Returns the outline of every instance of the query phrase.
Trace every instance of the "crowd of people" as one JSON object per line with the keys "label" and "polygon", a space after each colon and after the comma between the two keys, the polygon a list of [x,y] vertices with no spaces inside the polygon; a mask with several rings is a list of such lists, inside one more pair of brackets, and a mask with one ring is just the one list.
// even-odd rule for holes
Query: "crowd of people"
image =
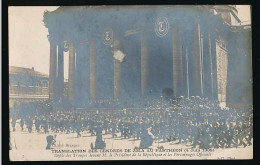
{"label": "crowd of people", "polygon": [[119,138],[126,139],[133,138],[137,140],[141,139],[140,148],[149,148],[154,142],[161,143],[172,143],[186,145],[196,148],[223,148],[244,147],[252,145],[253,133],[253,115],[252,110],[234,109],[221,109],[217,101],[213,101],[207,98],[194,97],[188,98],[180,97],[170,101],[161,99],[148,100],[144,102],[137,108],[129,108],[113,109],[112,105],[109,109],[103,109],[99,108],[93,109],[73,109],[51,110],[43,112],[38,112],[30,114],[16,113],[11,114],[11,125],[13,131],[16,131],[16,124],[20,125],[22,131],[35,132],[43,132],[47,134],[51,132],[62,134],[76,133],[76,137],[80,137],[83,132],[89,133],[97,139],[94,147],[99,148],[104,148],[105,144],[102,140],[102,135],[109,134],[114,138]]}

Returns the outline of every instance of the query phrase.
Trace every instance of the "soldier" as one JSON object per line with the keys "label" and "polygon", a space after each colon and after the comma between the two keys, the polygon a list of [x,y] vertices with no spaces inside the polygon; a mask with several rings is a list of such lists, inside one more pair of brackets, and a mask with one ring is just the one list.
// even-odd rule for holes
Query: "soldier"
{"label": "soldier", "polygon": [[44,131],[45,134],[49,132],[48,129],[48,124],[46,119],[44,118],[43,117],[42,123]]}
{"label": "soldier", "polygon": [[[83,124],[82,128],[83,126],[83,131],[86,130],[87,130],[88,125],[88,121],[86,117],[84,117],[83,120]],[[69,124],[67,120],[67,129],[69,129]]]}
{"label": "soldier", "polygon": [[13,131],[17,130],[15,129],[16,123],[16,118],[14,116],[12,119],[12,125]]}
{"label": "soldier", "polygon": [[238,143],[239,147],[241,145],[243,145],[245,149],[246,145],[247,146],[245,142],[243,141],[244,139],[244,131],[242,126],[242,122],[239,122],[237,129],[238,131],[238,135],[239,145]]}
{"label": "soldier", "polygon": [[190,142],[192,143],[192,123],[189,119],[188,122],[188,124],[186,130],[187,128],[187,142],[186,140],[187,143]]}
{"label": "soldier", "polygon": [[89,130],[91,134],[91,136],[92,136],[96,135],[94,133],[94,123],[92,119],[89,119]]}
{"label": "soldier", "polygon": [[251,128],[250,124],[251,126],[250,121],[245,121],[247,122],[243,122],[243,130],[245,130],[244,137],[244,138],[249,146],[252,145],[250,136],[251,132],[250,134],[251,130],[250,126]]}
{"label": "soldier", "polygon": [[117,122],[112,122],[112,137],[114,138],[118,136],[115,134],[117,127]]}
{"label": "soldier", "polygon": [[35,121],[35,127],[38,133],[40,130],[40,125],[39,120],[36,116]]}
{"label": "soldier", "polygon": [[22,132],[24,128],[23,129],[24,125],[24,118],[22,117],[20,121],[20,125]]}
{"label": "soldier", "polygon": [[195,148],[196,148],[197,144],[198,144],[198,140],[199,134],[198,129],[193,121],[191,127],[192,141],[192,147]]}
{"label": "soldier", "polygon": [[125,134],[124,132],[124,138],[130,138],[131,137],[130,130],[130,121],[125,121],[124,124],[124,130]]}
{"label": "soldier", "polygon": [[166,140],[166,138],[167,134],[166,136],[167,132],[167,127],[166,129],[167,126],[165,121],[161,121],[160,128],[160,132],[163,142],[167,141]]}
{"label": "soldier", "polygon": [[31,133],[32,132],[32,128],[33,122],[31,118],[32,117],[28,117],[27,120],[26,125],[27,123],[28,132]]}
{"label": "soldier", "polygon": [[224,148],[225,145],[227,140],[226,139],[227,135],[226,137],[226,133],[227,129],[225,124],[224,121],[222,121],[219,127],[219,144],[221,148]]}
{"label": "soldier", "polygon": [[234,128],[232,123],[231,122],[228,126],[227,133],[226,132],[227,142],[226,147],[229,148],[231,148],[231,144],[233,144],[234,147],[237,147],[237,145],[234,141],[234,136],[235,132],[234,134]]}
{"label": "soldier", "polygon": [[104,126],[105,134],[108,134],[108,122],[109,124],[108,119],[105,119],[104,122]]}
{"label": "soldier", "polygon": [[119,120],[119,125],[118,125],[120,133],[120,136],[123,137],[124,137],[124,128],[122,120]]}
{"label": "soldier", "polygon": [[80,135],[82,125],[80,124],[82,124],[79,119],[78,121],[77,119],[76,124],[76,131],[78,139],[80,136],[81,138],[81,133]]}
{"label": "soldier", "polygon": [[141,131],[141,125],[142,123],[138,120],[136,120],[135,124],[134,128],[135,126],[136,138],[138,141],[140,139]]}
{"label": "soldier", "polygon": [[249,118],[248,127],[250,128],[246,128],[249,130],[248,137],[247,142],[248,140],[249,146],[252,145],[251,141],[253,138],[253,126],[251,121],[250,120]]}
{"label": "soldier", "polygon": [[209,132],[210,128],[204,125],[203,124],[202,129],[200,140],[200,148],[204,149],[208,149],[210,148],[211,136]]}
{"label": "soldier", "polygon": [[182,141],[184,138],[184,127],[182,123],[181,124],[181,120],[180,120],[177,125],[176,127],[178,128],[176,128],[178,133],[178,137],[179,141],[175,144],[179,144],[183,142]]}

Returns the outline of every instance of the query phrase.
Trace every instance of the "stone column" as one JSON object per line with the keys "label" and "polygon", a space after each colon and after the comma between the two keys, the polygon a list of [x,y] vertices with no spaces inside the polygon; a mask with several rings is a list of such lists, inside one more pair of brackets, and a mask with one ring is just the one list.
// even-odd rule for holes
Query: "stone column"
{"label": "stone column", "polygon": [[[114,99],[118,99],[119,98],[120,82],[120,61],[119,61],[116,59],[114,59]],[[117,36],[116,35],[114,42],[114,55],[116,54],[119,49],[120,44]]]}
{"label": "stone column", "polygon": [[80,94],[79,89],[79,46],[75,41],[74,45],[75,53],[75,67],[74,82],[74,97],[75,101],[77,101],[78,103],[79,97],[79,92]]}
{"label": "stone column", "polygon": [[79,44],[74,46],[76,46],[76,62],[75,87],[75,98],[78,103],[82,103],[85,104],[87,100],[88,102],[89,100],[89,79],[90,75],[89,70],[89,52],[88,45],[84,44]]}
{"label": "stone column", "polygon": [[75,96],[75,48],[73,43],[72,42],[69,46],[69,74],[68,79],[69,77],[68,82],[69,94],[69,98],[70,100],[74,100]]}
{"label": "stone column", "polygon": [[216,52],[217,54],[216,49],[216,31],[211,31],[210,35],[211,43],[211,50],[212,54],[211,52],[212,62],[212,71],[213,87],[213,99],[218,99],[218,86],[217,71],[217,57]]}
{"label": "stone column", "polygon": [[142,35],[141,38],[141,95],[143,99],[145,96],[146,86],[147,76],[146,78],[147,74],[147,51],[146,38],[144,30],[141,35]]}
{"label": "stone column", "polygon": [[58,65],[57,80],[57,99],[61,99],[63,97],[64,93],[64,55],[63,51],[64,47],[63,43],[60,43],[58,47]]}
{"label": "stone column", "polygon": [[210,78],[211,84],[210,82],[211,86],[211,89],[210,87],[211,91],[211,96],[213,99],[214,93],[214,88],[213,73],[213,68],[212,55],[211,40],[211,35],[209,31],[208,33],[208,49],[210,64]]}
{"label": "stone column", "polygon": [[50,60],[49,77],[49,99],[53,100],[55,97],[55,84],[57,68],[57,45],[50,41]]}
{"label": "stone column", "polygon": [[190,91],[189,86],[190,82],[189,81],[189,62],[188,55],[188,51],[187,46],[185,50],[185,54],[186,68],[186,79],[187,83],[186,81],[187,89],[187,96],[189,99],[190,93],[189,89]]}
{"label": "stone column", "polygon": [[96,68],[95,53],[95,43],[93,40],[90,44],[90,92],[89,90],[90,94],[90,99],[91,101],[95,99],[96,97]]}
{"label": "stone column", "polygon": [[200,49],[200,73],[201,81],[200,79],[201,87],[201,95],[204,96],[204,51],[203,44],[204,46],[203,41],[203,36],[204,35],[200,34],[200,47],[199,45]]}
{"label": "stone column", "polygon": [[181,31],[179,25],[178,25],[173,28],[173,44],[172,42],[173,48],[173,87],[174,95],[177,96],[177,95],[179,96],[183,94],[183,72],[182,55],[183,57],[182,50]]}
{"label": "stone column", "polygon": [[202,86],[201,79],[201,49],[200,32],[200,26],[198,23],[195,27],[195,30],[193,43],[192,60],[192,93],[191,95],[199,96],[203,94],[202,93],[201,88],[202,90],[201,84]]}

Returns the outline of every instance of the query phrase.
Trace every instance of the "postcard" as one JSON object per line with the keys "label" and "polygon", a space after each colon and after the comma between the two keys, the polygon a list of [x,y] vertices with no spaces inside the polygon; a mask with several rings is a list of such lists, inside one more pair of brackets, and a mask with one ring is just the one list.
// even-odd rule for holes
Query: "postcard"
{"label": "postcard", "polygon": [[136,6],[8,6],[9,28],[9,124],[10,135],[9,148],[10,161],[110,160],[176,160],[213,159],[217,160],[236,159],[253,159],[253,120],[252,69],[251,5],[206,5]]}

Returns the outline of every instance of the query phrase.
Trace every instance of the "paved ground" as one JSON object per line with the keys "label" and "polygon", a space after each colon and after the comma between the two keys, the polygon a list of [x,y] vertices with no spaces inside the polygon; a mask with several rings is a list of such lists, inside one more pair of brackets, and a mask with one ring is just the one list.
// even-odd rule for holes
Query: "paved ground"
{"label": "paved ground", "polygon": [[[94,158],[87,157],[73,158],[68,157],[64,158],[59,155],[51,153],[51,150],[45,150],[47,144],[46,140],[46,136],[50,134],[54,135],[54,133],[44,134],[43,131],[39,133],[33,128],[32,133],[28,133],[26,128],[23,132],[17,123],[15,132],[11,131],[10,134],[10,138],[13,149],[10,152],[10,158],[13,160],[59,160],[63,159],[74,160],[96,160],[101,159],[100,157]],[[170,155],[163,157],[159,157],[154,155],[137,157],[135,159],[197,159],[205,159],[209,158],[218,159],[235,159],[251,158],[252,152],[252,146],[227,149],[215,149],[214,152],[208,151],[197,151],[191,149],[191,146],[187,146],[183,144],[176,144],[177,141],[162,143],[161,141],[158,146],[158,141],[155,141],[152,147],[153,151],[162,146],[167,149],[183,150],[180,152],[170,152],[176,155]],[[89,132],[83,131],[81,137],[77,138],[77,133],[64,134],[66,133],[56,133],[56,146],[53,146],[54,149],[59,150],[73,149],[78,150],[83,150],[81,149],[89,150],[91,143],[95,144],[96,136],[91,136]],[[111,134],[103,135],[103,139],[105,140],[106,144],[106,149],[130,149],[133,151],[134,148],[139,146],[141,140],[134,140],[133,138],[127,139],[123,139],[119,137],[113,139]],[[128,155],[118,156],[113,155],[113,157],[103,159],[130,159],[132,156],[124,157]],[[189,149],[187,153],[185,149]],[[177,155],[179,154],[187,154],[185,155]],[[198,155],[199,152],[202,155]]]}
{"label": "paved ground", "polygon": [[[77,137],[77,133],[68,133],[70,134],[62,133],[55,133],[51,131],[49,132],[51,133],[45,134],[42,129],[41,132],[36,132],[35,128],[34,127],[32,133],[28,133],[27,129],[21,130],[17,123],[16,127],[16,131],[15,132],[11,131],[11,141],[14,148],[16,144],[16,146],[17,150],[22,149],[45,149],[47,144],[46,140],[46,136],[49,135],[57,135],[56,138],[56,146],[53,146],[53,148],[58,148],[62,149],[71,147],[72,146],[77,149],[78,148],[83,148],[90,149],[90,146],[91,142],[95,144],[96,136],[91,136],[91,134],[90,133],[85,131],[81,132],[81,137]],[[113,139],[111,134],[106,134],[108,135],[103,134],[103,138],[106,143],[106,148],[112,148],[123,149],[127,147],[125,146],[131,146],[130,148],[134,149],[134,147],[139,147],[140,143],[140,140],[135,140],[134,138],[130,138],[126,139],[120,137],[120,133],[117,133],[118,137]],[[175,141],[162,143],[164,142],[160,141],[158,146],[158,141],[155,141],[152,147],[165,146],[173,145],[178,148],[178,146],[181,147],[190,148],[192,147],[181,145],[179,145],[173,144],[177,142]]]}

